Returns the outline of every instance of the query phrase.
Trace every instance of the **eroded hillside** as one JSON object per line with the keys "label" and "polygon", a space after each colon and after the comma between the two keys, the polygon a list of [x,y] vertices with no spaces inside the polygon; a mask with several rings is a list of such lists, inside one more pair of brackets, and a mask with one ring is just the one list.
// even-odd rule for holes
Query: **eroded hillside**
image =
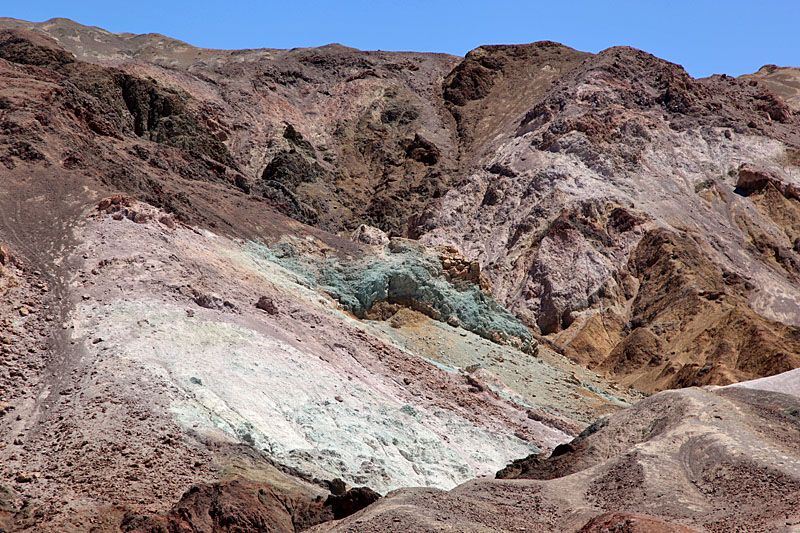
{"label": "eroded hillside", "polygon": [[[293,531],[345,517],[377,499],[380,493],[415,485],[430,489],[398,493],[346,522],[317,527],[368,530],[594,530],[636,517],[655,527],[722,529],[728,516],[744,529],[796,524],[797,444],[793,399],[770,392],[671,391],[635,404],[647,392],[697,385],[723,385],[800,368],[800,169],[800,128],[791,69],[766,68],[749,77],[694,80],[678,66],[629,48],[612,48],[594,56],[554,43],[480,47],[463,58],[437,54],[363,52],[333,44],[317,49],[225,51],[200,49],[159,35],[113,34],[60,19],[39,24],[0,19],[0,340],[2,344],[0,526],[6,530],[103,531]],[[554,478],[551,483],[476,481],[527,455],[504,471],[506,477]],[[652,498],[672,500],[687,483],[695,487],[686,513]],[[760,388],[794,393],[787,373]],[[761,491],[746,509],[736,488],[753,485]],[[701,456],[707,440],[717,461],[731,467],[722,473]],[[668,475],[677,463],[689,465],[686,479]],[[539,509],[536,521],[519,508]],[[781,453],[778,467],[765,455]]]}

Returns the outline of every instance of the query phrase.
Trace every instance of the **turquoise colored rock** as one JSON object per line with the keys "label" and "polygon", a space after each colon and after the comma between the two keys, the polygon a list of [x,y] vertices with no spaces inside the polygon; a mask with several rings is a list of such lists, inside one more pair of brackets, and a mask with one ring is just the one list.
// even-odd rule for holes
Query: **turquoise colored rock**
{"label": "turquoise colored rock", "polygon": [[374,303],[384,300],[410,307],[440,321],[458,325],[487,339],[515,345],[528,352],[536,344],[527,328],[491,296],[472,283],[451,282],[446,279],[439,257],[434,251],[409,240],[394,239],[382,252],[349,261],[300,250],[307,247],[305,242],[282,241],[274,249],[252,243],[250,251],[261,258],[275,262],[300,276],[309,286],[320,289],[336,299],[344,309],[363,319]]}

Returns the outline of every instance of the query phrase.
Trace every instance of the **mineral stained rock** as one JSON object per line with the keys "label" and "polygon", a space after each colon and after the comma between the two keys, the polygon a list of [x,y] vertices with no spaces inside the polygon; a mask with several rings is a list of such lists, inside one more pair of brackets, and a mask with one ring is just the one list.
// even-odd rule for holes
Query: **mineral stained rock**
{"label": "mineral stained rock", "polygon": [[[163,36],[115,34],[58,18],[39,24],[0,18],[0,529],[14,531],[349,530],[353,531],[524,530],[790,531],[799,527],[796,377],[800,354],[800,125],[796,68],[768,66],[749,76],[693,79],[680,67],[629,47],[615,47],[593,55],[551,42],[477,48],[462,58],[442,54],[363,52],[338,45],[290,50],[205,50]],[[721,386],[754,378],[743,388],[661,390],[678,387]],[[502,470],[504,479],[476,479]]]}

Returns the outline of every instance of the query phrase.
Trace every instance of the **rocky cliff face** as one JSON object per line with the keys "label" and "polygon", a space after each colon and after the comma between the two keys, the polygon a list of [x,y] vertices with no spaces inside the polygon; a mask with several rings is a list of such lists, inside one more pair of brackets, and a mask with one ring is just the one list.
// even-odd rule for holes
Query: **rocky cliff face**
{"label": "rocky cliff face", "polygon": [[[669,393],[625,409],[648,392],[695,385],[723,385],[800,367],[800,129],[794,69],[765,68],[749,77],[694,80],[679,67],[630,48],[612,48],[594,56],[554,43],[480,47],[463,58],[437,54],[362,52],[334,44],[317,49],[224,51],[199,49],[159,35],[120,35],[58,19],[39,24],[0,18],[0,332],[2,336],[0,526],[6,529],[169,531],[299,530],[353,512],[372,497],[365,489],[341,494],[342,487],[367,485],[381,492],[408,485],[448,489],[534,453],[509,469],[514,478],[584,472],[580,498],[566,501],[538,497],[545,484],[519,488],[542,505],[547,527],[588,531],[637,522],[652,530],[719,529],[739,499],[707,496],[730,479],[693,455],[696,515],[665,508],[641,517],[653,493],[683,484],[638,474],[669,468],[617,447],[610,456],[610,429],[563,446],[599,416],[616,413],[612,427],[638,426],[664,413],[676,435],[707,431],[711,440],[735,439],[734,452],[747,455],[759,445],[786,451],[787,467],[772,471],[755,457],[736,483],[794,488],[797,459],[792,438],[763,442],[731,434],[736,423],[753,423],[759,435],[790,420],[791,400],[755,393]],[[387,500],[345,527],[436,530],[441,510],[483,497],[491,507],[514,492],[505,485],[471,483],[450,493],[422,492]],[[769,510],[770,527],[794,516],[790,493],[778,504],[758,500],[751,511]],[[458,527],[518,527],[523,518],[510,509],[504,523],[481,511]],[[660,432],[626,439],[626,446],[664,446]],[[616,481],[643,489],[632,505],[623,505]],[[396,502],[425,510],[408,520],[391,517]],[[718,434],[708,413],[724,408],[733,413]],[[737,468],[745,463],[727,448],[717,455]],[[767,413],[750,408],[761,400],[782,408]],[[566,518],[563,508],[586,509]]]}
{"label": "rocky cliff face", "polygon": [[[455,245],[481,262],[500,300],[532,328],[552,338],[555,344],[577,360],[599,367],[644,390],[709,383],[723,383],[789,369],[798,348],[784,349],[783,342],[795,342],[800,321],[798,300],[793,193],[800,175],[793,158],[798,144],[798,115],[789,105],[757,82],[722,77],[694,81],[681,68],[633,49],[615,48],[584,59],[557,78],[505,126],[472,160],[460,182],[415,219],[414,233],[425,243]],[[756,347],[740,329],[718,323],[752,313],[744,329],[769,340]],[[501,63],[507,53],[503,48],[485,49]],[[666,264],[680,256],[692,257],[690,265]],[[763,362],[762,371],[747,370],[755,357]],[[657,317],[656,307],[683,317]],[[717,302],[710,306],[691,300],[699,298]],[[476,96],[490,100],[491,88]],[[553,44],[538,45],[551,52]],[[751,179],[754,174],[771,178]],[[643,353],[661,354],[654,359]]]}

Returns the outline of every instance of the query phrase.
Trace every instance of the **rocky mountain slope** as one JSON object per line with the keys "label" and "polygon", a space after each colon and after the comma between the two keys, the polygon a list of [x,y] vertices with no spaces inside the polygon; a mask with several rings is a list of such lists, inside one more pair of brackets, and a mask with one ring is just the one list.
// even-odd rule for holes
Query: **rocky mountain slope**
{"label": "rocky mountain slope", "polygon": [[737,387],[705,391],[696,388],[658,393],[632,407],[591,426],[574,441],[555,450],[550,457],[534,456],[515,462],[497,474],[498,480],[476,480],[449,491],[411,489],[398,491],[355,516],[338,523],[320,525],[312,531],[579,531],[583,532],[796,531],[800,523],[797,505],[800,500],[800,466],[798,459],[798,397],[780,392],[773,382],[773,391]]}
{"label": "rocky mountain slope", "polygon": [[[591,55],[554,43],[480,47],[462,58],[438,54],[363,52],[334,44],[316,49],[204,50],[158,35],[114,34],[58,18],[41,24],[0,18],[0,339],[3,357],[0,372],[0,527],[7,530],[124,531],[379,530],[599,530],[625,523],[628,530],[790,530],[797,522],[797,407],[792,370],[800,366],[800,129],[794,69],[767,67],[749,77],[694,80],[678,66],[626,47]],[[724,385],[756,378],[754,388],[659,393],[626,409],[648,392],[698,385]],[[525,456],[502,474],[541,481],[473,481]],[[400,492],[339,524],[378,496],[363,485],[383,494],[405,486],[430,488]],[[741,486],[755,498],[742,508]]]}
{"label": "rocky mountain slope", "polygon": [[[798,169],[792,161],[799,141],[797,112],[760,84],[725,78],[693,81],[681,68],[632,49],[616,48],[586,59],[556,82],[490,142],[459,184],[425,209],[414,231],[424,243],[455,245],[482,263],[499,299],[532,328],[552,337],[556,345],[580,362],[601,368],[646,391],[681,386],[729,382],[796,367],[798,322],[796,229]],[[506,50],[489,46],[482,52],[502,63]]]}

